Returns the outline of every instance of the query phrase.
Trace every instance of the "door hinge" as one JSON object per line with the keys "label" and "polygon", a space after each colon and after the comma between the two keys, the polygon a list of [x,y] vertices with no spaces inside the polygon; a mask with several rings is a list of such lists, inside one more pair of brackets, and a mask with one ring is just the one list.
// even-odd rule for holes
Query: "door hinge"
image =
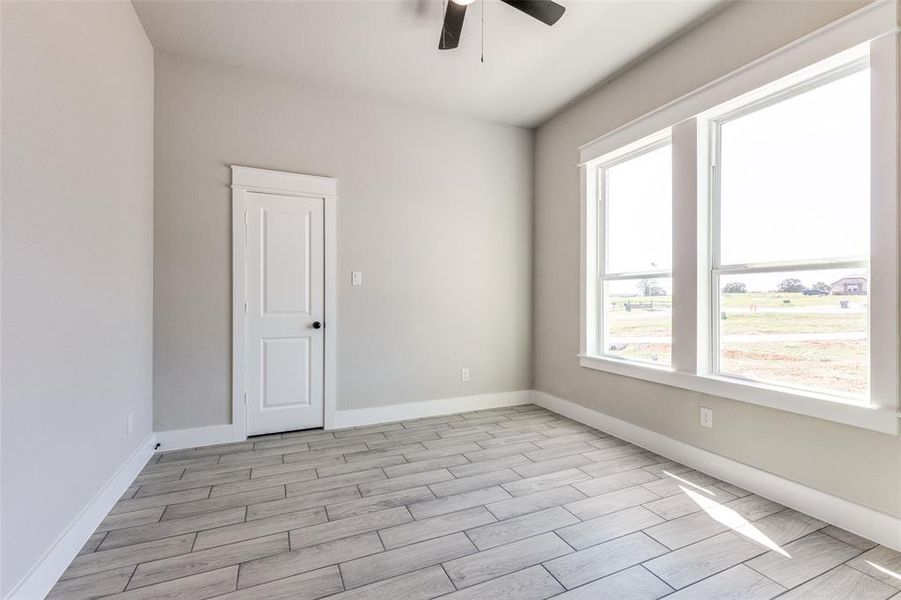
{"label": "door hinge", "polygon": [[247,403],[247,395],[245,391],[243,394],[244,405],[248,404]]}
{"label": "door hinge", "polygon": [[246,314],[248,310],[248,305],[246,301],[243,304],[244,313]]}

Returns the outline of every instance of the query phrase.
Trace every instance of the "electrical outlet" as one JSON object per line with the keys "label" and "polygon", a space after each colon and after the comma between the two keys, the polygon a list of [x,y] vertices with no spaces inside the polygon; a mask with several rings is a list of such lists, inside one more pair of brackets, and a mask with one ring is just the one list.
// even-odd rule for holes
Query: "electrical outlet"
{"label": "electrical outlet", "polygon": [[130,435],[133,433],[134,425],[134,421],[133,414],[129,413],[127,417],[127,434]]}
{"label": "electrical outlet", "polygon": [[713,409],[701,406],[700,409],[700,424],[702,427],[711,428],[713,427]]}
{"label": "electrical outlet", "polygon": [[461,370],[461,381],[466,382],[470,380],[470,372],[469,368],[464,368],[462,369]]}
{"label": "electrical outlet", "polygon": [[352,271],[352,286],[358,286],[362,285],[362,271]]}

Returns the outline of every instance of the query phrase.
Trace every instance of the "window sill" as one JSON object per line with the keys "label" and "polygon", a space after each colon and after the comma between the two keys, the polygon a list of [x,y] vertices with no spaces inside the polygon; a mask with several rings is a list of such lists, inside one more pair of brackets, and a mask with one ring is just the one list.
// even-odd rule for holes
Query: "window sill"
{"label": "window sill", "polygon": [[797,392],[763,384],[747,383],[721,377],[677,372],[670,368],[640,364],[601,356],[579,355],[580,366],[587,368],[740,401],[827,420],[852,426],[894,435],[898,434],[898,411],[892,407],[877,407],[851,401],[844,402],[829,396],[810,393]]}

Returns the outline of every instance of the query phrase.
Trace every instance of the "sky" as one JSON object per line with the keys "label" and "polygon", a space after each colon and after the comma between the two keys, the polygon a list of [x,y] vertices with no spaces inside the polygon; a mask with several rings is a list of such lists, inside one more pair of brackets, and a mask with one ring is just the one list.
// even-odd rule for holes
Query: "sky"
{"label": "sky", "polygon": [[[718,165],[721,182],[721,255],[723,264],[856,257],[869,255],[869,70],[864,70],[727,122],[721,126],[721,158]],[[607,271],[612,272],[671,268],[671,149],[668,145],[607,169]],[[742,278],[751,291],[770,291],[785,277],[799,277],[807,286],[821,280],[829,283],[842,276],[861,273],[860,269],[853,272],[781,273]]]}

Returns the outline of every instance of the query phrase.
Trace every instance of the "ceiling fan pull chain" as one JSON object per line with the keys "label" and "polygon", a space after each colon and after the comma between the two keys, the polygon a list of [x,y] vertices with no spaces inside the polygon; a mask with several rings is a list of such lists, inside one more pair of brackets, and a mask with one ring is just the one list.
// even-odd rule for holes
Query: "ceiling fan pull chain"
{"label": "ceiling fan pull chain", "polygon": [[484,65],[484,18],[485,4],[485,0],[482,0],[480,4],[481,4],[481,48],[480,62]]}

